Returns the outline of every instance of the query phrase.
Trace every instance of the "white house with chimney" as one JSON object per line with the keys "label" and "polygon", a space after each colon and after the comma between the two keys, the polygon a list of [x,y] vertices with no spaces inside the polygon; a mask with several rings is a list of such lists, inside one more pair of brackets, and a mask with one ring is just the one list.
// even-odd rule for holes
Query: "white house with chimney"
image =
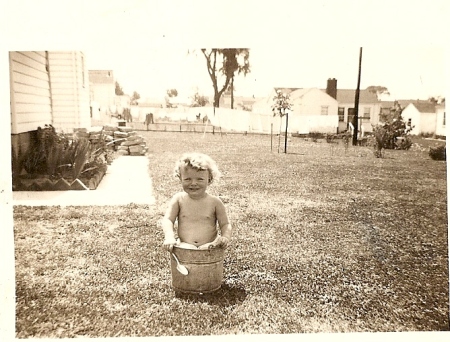
{"label": "white house with chimney", "polygon": [[[342,132],[349,129],[353,121],[355,113],[355,105],[356,89],[337,89],[337,81],[334,77],[333,79],[328,79],[325,92],[336,99],[338,103],[338,109],[339,123],[338,132]],[[373,93],[365,89],[361,89],[359,93],[358,118],[358,132],[373,132],[372,125],[378,124],[379,120],[379,115],[381,106],[376,93]]]}
{"label": "white house with chimney", "polygon": [[[342,132],[350,128],[355,112],[354,108],[356,91],[353,89],[337,89],[337,79],[328,79],[326,89],[308,88],[274,88],[266,98],[256,101],[253,105],[252,111],[256,113],[272,113],[271,107],[273,103],[273,99],[277,91],[289,94],[293,107],[292,114],[289,118],[289,127],[291,132],[297,132],[303,134],[312,132],[331,133]],[[359,132],[372,132],[372,125],[376,125],[379,121],[380,103],[378,100],[377,95],[366,90],[360,90],[359,104],[358,109],[359,124],[358,126]]]}

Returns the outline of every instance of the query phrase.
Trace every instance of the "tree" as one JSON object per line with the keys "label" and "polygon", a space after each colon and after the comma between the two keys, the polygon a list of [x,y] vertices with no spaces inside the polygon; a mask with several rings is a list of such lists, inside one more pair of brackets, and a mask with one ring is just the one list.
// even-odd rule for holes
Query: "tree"
{"label": "tree", "polygon": [[404,120],[402,116],[403,109],[399,103],[396,100],[389,114],[384,114],[380,115],[380,120],[384,123],[375,126],[373,130],[374,140],[373,145],[375,150],[374,154],[377,158],[382,157],[382,149],[396,149],[407,150],[413,145],[408,135],[415,126],[409,126]]}
{"label": "tree", "polygon": [[392,122],[395,120],[399,120],[401,117],[402,113],[404,109],[398,101],[394,101],[393,105],[390,109],[389,113],[380,113],[380,120],[383,124]]}
{"label": "tree", "polygon": [[445,97],[439,96],[430,96],[428,99],[429,102],[434,104],[435,105],[441,104],[441,105],[445,104]]}
{"label": "tree", "polygon": [[[213,84],[214,94],[214,107],[219,107],[220,98],[226,89],[227,89],[234,78],[236,71],[245,75],[250,72],[249,55],[249,49],[201,49],[202,52],[206,60],[207,70]],[[221,75],[217,73],[219,72],[226,77],[223,86],[219,88],[218,81],[218,77]],[[220,55],[222,58],[221,67],[217,66],[220,61]]]}
{"label": "tree", "polygon": [[429,96],[428,101],[436,105],[438,103],[438,99],[437,99],[434,97],[430,97]]}
{"label": "tree", "polygon": [[[225,76],[230,76],[230,83],[227,90],[229,90],[231,94],[231,109],[235,108],[234,107],[234,92],[235,88],[234,85],[234,81],[235,73],[241,74],[242,72],[246,76],[250,72],[249,55],[249,49],[223,49],[223,55],[224,59],[222,68],[220,70]],[[241,62],[239,64],[238,58]]]}
{"label": "tree", "polygon": [[381,95],[390,95],[390,93],[386,87],[382,86],[370,86],[365,89],[372,93],[377,95],[377,98],[380,98]]}
{"label": "tree", "polygon": [[124,95],[124,93],[121,86],[120,85],[116,80],[115,85],[115,95]]}
{"label": "tree", "polygon": [[177,97],[178,95],[178,91],[175,89],[169,89],[167,90],[167,94],[170,98],[174,97]]}
{"label": "tree", "polygon": [[132,96],[131,97],[130,101],[131,105],[136,105],[138,104],[137,100],[140,99],[140,94],[135,91],[134,91]]}
{"label": "tree", "polygon": [[170,98],[176,97],[178,96],[178,92],[177,90],[173,88],[174,89],[169,89],[166,91],[167,95],[165,98],[166,102],[167,109],[168,108],[174,108],[177,107],[170,102]]}
{"label": "tree", "polygon": [[191,107],[202,107],[209,103],[209,100],[207,96],[200,95],[197,90],[197,92],[190,98],[192,99],[192,103]]}
{"label": "tree", "polygon": [[[279,90],[277,90],[276,94],[273,99],[274,102],[272,106],[273,116],[275,116],[279,115],[280,117],[280,124],[279,143],[280,145],[281,129],[281,118],[286,115],[285,136],[285,153],[287,153],[287,140],[288,118],[288,114],[287,110],[291,110],[292,105],[290,101],[290,97],[289,94],[284,93]],[[279,151],[279,146],[278,149]]]}

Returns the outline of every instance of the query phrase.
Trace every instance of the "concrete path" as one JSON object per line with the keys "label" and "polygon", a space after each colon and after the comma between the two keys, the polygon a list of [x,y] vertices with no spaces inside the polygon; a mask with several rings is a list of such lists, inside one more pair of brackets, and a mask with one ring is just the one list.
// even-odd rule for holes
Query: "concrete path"
{"label": "concrete path", "polygon": [[13,191],[13,205],[40,206],[83,206],[124,205],[132,203],[139,204],[154,204],[155,200],[152,193],[152,184],[148,170],[149,160],[147,156],[119,156],[109,165],[106,173],[96,190],[64,191]]}

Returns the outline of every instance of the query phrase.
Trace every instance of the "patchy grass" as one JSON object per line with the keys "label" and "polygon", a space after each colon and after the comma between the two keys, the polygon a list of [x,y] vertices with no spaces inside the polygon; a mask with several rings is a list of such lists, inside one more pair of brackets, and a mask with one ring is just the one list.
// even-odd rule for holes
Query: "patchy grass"
{"label": "patchy grass", "polygon": [[[16,273],[16,337],[79,337],[245,334],[281,334],[311,332],[411,331],[449,330],[446,163],[429,159],[427,150],[415,144],[410,151],[386,151],[383,159],[375,159],[370,148],[327,144],[323,139],[315,143],[291,137],[287,154],[277,153],[277,139],[273,140],[274,152],[270,153],[270,136],[215,135],[145,132],[150,152],[150,168],[157,204],[151,207],[138,205],[58,208],[18,206],[14,208]],[[158,226],[168,198],[181,187],[172,176],[174,161],[181,153],[194,150],[210,154],[218,163],[224,177],[210,187],[211,193],[222,196],[234,228],[232,244],[226,253],[224,285],[216,294],[175,296],[172,290],[168,254],[161,249],[163,236]]]}

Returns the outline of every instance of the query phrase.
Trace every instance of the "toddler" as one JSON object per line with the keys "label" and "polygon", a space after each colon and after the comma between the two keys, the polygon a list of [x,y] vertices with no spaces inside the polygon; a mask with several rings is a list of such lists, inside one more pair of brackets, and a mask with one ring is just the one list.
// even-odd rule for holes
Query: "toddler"
{"label": "toddler", "polygon": [[[171,200],[161,224],[165,237],[163,245],[167,251],[171,251],[174,245],[184,248],[203,249],[218,247],[226,248],[231,237],[231,225],[228,219],[224,205],[218,197],[206,193],[207,187],[221,175],[215,162],[209,156],[199,153],[188,153],[181,156],[175,167],[175,176],[180,179],[183,191],[175,194]],[[176,219],[178,223],[178,238],[175,239],[174,226]]]}

